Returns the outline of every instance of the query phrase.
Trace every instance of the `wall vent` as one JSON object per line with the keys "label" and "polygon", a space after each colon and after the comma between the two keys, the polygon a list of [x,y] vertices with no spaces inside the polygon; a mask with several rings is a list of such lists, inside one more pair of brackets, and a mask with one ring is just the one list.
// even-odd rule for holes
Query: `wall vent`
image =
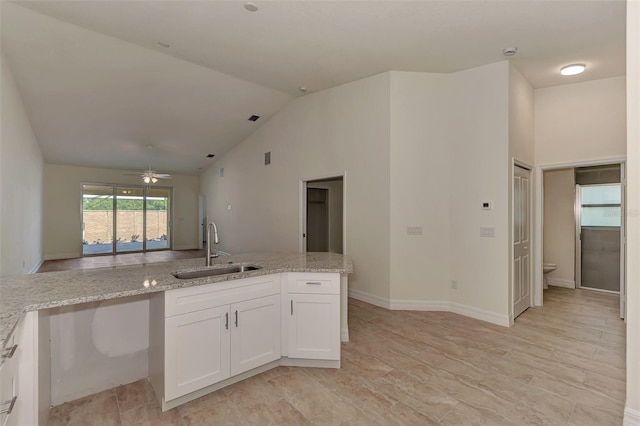
{"label": "wall vent", "polygon": [[264,164],[266,165],[270,165],[271,163],[271,152],[266,152],[264,156]]}

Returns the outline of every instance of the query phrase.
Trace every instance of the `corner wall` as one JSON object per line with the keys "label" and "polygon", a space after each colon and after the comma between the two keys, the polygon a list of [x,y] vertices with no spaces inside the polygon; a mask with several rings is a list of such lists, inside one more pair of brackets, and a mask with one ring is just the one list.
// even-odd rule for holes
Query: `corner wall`
{"label": "corner wall", "polygon": [[[353,256],[355,273],[349,277],[349,287],[385,299],[389,299],[389,194],[390,190],[389,145],[389,72],[344,85],[299,97],[260,127],[250,136],[218,160],[201,175],[201,194],[207,196],[207,217],[217,223],[221,242],[220,250],[231,253],[258,251],[298,252],[299,232],[299,185],[301,179],[338,175],[345,172],[346,212],[346,254]],[[265,152],[271,152],[271,165],[264,166]],[[220,168],[224,168],[224,177],[220,176]]]}
{"label": "corner wall", "polygon": [[[391,185],[390,200],[391,304],[393,308],[403,309],[438,307],[432,303],[449,300],[449,270],[451,250],[450,235],[449,129],[450,113],[449,107],[450,75],[442,74],[395,72],[391,73],[390,113],[391,117],[390,148]],[[408,235],[407,227],[422,227],[422,235]]]}
{"label": "corner wall", "polygon": [[16,275],[35,271],[42,263],[42,212],[43,176],[43,157],[13,76],[3,53],[1,53],[1,82],[0,93],[1,99],[0,162],[0,247],[0,276]]}
{"label": "corner wall", "polygon": [[[141,185],[139,176],[124,176],[132,171],[50,164],[44,166],[44,231],[43,246],[45,259],[59,259],[79,257],[81,253],[81,182],[116,184],[126,184]],[[171,180],[159,182],[158,186],[173,187],[173,249],[198,249],[198,180],[197,176],[173,175]]]}
{"label": "corner wall", "polygon": [[[510,218],[509,187],[511,169],[509,151],[509,63],[505,61],[453,74],[451,96],[454,106],[451,112],[449,173],[450,191],[451,278],[457,280],[457,290],[451,290],[451,301],[464,309],[471,309],[474,317],[508,326],[511,305],[510,296]],[[490,238],[480,236],[480,227],[494,228],[495,236]],[[493,210],[481,210],[481,201],[493,201]]]}

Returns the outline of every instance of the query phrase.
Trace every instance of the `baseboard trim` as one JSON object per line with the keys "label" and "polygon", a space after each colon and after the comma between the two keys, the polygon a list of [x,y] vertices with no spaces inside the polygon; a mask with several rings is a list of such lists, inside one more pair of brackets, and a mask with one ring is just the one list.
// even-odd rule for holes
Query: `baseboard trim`
{"label": "baseboard trim", "polygon": [[40,268],[44,262],[44,259],[41,259],[35,266],[28,271],[28,274],[35,274]]}
{"label": "baseboard trim", "polygon": [[455,313],[465,316],[502,326],[507,327],[511,325],[509,315],[503,315],[462,304],[451,302],[449,311]]}
{"label": "baseboard trim", "polygon": [[382,298],[368,293],[353,289],[348,289],[349,297],[368,303],[381,307],[388,309],[391,309],[391,307],[389,299]]}
{"label": "baseboard trim", "polygon": [[508,327],[512,324],[508,315],[503,315],[462,304],[446,301],[431,301],[392,299],[387,299],[354,289],[349,289],[349,296],[355,299],[391,310],[431,311],[438,311],[451,312],[472,318],[492,323],[498,325]]}
{"label": "baseboard trim", "polygon": [[640,426],[640,411],[626,407],[625,406],[623,422],[623,426]]}
{"label": "baseboard trim", "polygon": [[547,281],[548,285],[567,288],[576,289],[575,282],[576,281],[570,280],[557,278],[553,278],[547,277]]}
{"label": "baseboard trim", "polygon": [[80,252],[75,252],[77,253],[66,253],[52,254],[46,255],[44,256],[44,260],[55,260],[70,259],[77,258],[81,257]]}

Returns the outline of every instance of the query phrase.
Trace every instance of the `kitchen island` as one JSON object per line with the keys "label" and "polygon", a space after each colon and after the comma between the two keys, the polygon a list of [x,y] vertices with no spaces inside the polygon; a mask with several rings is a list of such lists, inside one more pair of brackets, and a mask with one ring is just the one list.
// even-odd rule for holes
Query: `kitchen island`
{"label": "kitchen island", "polygon": [[[27,394],[26,400],[15,402],[18,411],[30,405],[33,411],[31,419],[39,416],[49,404],[51,380],[47,381],[47,349],[50,331],[47,313],[57,308],[103,301],[142,297],[150,300],[149,323],[149,375],[164,408],[174,406],[224,385],[278,365],[339,366],[339,340],[348,340],[346,317],[347,274],[354,272],[350,257],[328,253],[284,254],[276,253],[255,253],[219,257],[206,269],[203,259],[190,259],[172,262],[57,272],[12,277],[0,279],[0,336],[3,340],[3,351],[9,351],[21,335],[26,341],[18,352],[33,367],[20,386]],[[236,375],[219,376],[216,380],[208,371],[200,389],[171,393],[170,401],[165,398],[168,380],[179,386],[181,375],[197,374],[194,362],[201,358],[189,358],[194,352],[187,351],[186,361],[194,368],[180,370],[180,350],[163,351],[173,338],[179,346],[187,338],[196,343],[200,337],[193,333],[208,329],[203,324],[219,326],[231,333],[230,320],[239,331],[229,337],[231,344],[239,338],[241,351],[262,349],[248,342],[260,341],[260,331],[248,329],[252,317],[256,324],[264,321],[264,314],[270,310],[279,313],[271,326],[274,347],[280,345],[263,364],[254,357],[248,360],[246,368]],[[305,339],[324,320],[337,323],[338,359],[327,357],[326,363],[303,345],[295,348],[296,338]],[[256,265],[260,269],[196,278],[178,279],[171,273],[224,268],[230,265]],[[173,355],[177,356],[178,370],[163,374]],[[336,312],[333,319],[314,320],[330,312]],[[333,310],[313,311],[319,306],[334,306]],[[250,305],[256,301],[268,301],[272,304]],[[4,389],[2,395],[3,402],[11,391]],[[153,374],[163,376],[154,383]],[[186,308],[192,301],[198,301],[192,308]],[[210,344],[208,349],[219,348],[217,344]],[[300,359],[295,354],[311,354]],[[238,324],[244,322],[244,335]]]}

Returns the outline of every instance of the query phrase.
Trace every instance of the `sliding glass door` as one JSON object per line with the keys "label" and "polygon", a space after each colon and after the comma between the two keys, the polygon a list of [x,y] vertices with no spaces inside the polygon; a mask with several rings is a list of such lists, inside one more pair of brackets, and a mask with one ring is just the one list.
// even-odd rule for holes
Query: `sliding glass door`
{"label": "sliding glass door", "polygon": [[82,251],[82,255],[109,254],[171,249],[171,220],[170,216],[171,188],[148,187],[131,185],[127,186],[100,184],[82,184],[82,191]]}

